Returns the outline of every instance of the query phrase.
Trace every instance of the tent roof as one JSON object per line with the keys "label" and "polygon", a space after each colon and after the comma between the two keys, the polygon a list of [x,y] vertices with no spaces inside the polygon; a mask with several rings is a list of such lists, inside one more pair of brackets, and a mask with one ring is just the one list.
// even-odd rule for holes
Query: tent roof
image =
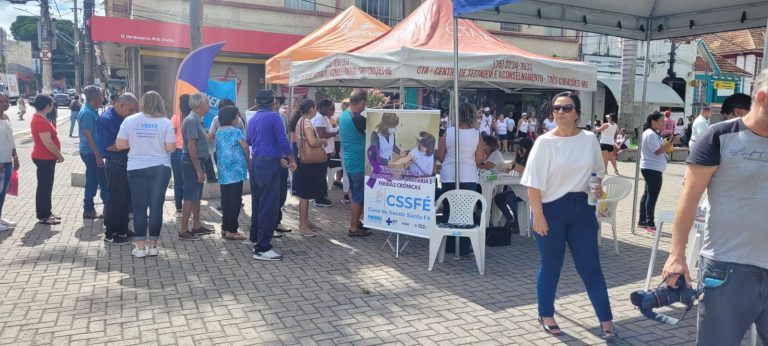
{"label": "tent roof", "polygon": [[[454,0],[454,14],[459,17],[487,21],[515,23],[563,28],[641,40],[649,39],[654,40],[744,29],[764,27],[768,18],[768,0],[662,0],[470,0]],[[651,21],[649,30],[647,21]]]}
{"label": "tent roof", "polygon": [[[355,53],[386,52],[407,48],[449,52],[453,52],[453,17],[451,0],[427,0],[406,18],[387,33],[354,50]],[[459,19],[459,51],[469,53],[509,54],[536,58],[556,60],[563,60],[528,52],[498,38],[479,26],[471,20]]]}
{"label": "tent roof", "polygon": [[290,62],[295,61],[312,60],[339,52],[346,52],[367,43],[371,40],[378,37],[390,29],[387,25],[381,22],[354,6],[350,6],[347,10],[342,12],[331,20],[288,48],[273,57],[266,62],[266,83],[271,84],[288,84]]}
{"label": "tent roof", "polygon": [[[387,33],[348,53],[339,53],[312,61],[294,62],[291,66],[290,84],[294,86],[328,86],[397,87],[402,79],[405,87],[448,87],[453,81],[453,20],[451,0],[428,0]],[[523,50],[497,38],[471,21],[461,19],[458,24],[460,77],[462,86],[469,88],[499,88],[506,89],[528,87],[586,90],[596,90],[596,68],[588,64],[539,55]]]}

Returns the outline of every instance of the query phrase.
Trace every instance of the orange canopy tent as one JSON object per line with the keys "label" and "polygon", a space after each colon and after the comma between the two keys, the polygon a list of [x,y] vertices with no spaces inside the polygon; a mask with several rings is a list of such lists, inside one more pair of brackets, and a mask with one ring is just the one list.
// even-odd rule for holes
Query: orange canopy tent
{"label": "orange canopy tent", "polygon": [[330,21],[282,52],[269,59],[266,63],[266,84],[288,84],[290,65],[293,61],[313,60],[336,53],[350,51],[375,39],[390,30],[389,26],[381,22],[354,6],[351,6]]}
{"label": "orange canopy tent", "polygon": [[[453,30],[452,0],[427,0],[417,9],[388,32],[358,48],[329,55],[310,61],[292,62],[289,85],[296,86],[349,86],[391,88],[398,86],[447,88],[452,85],[454,71]],[[593,91],[596,87],[596,68],[589,64],[548,57],[526,51],[497,38],[470,20],[460,19],[458,23],[458,41],[459,75],[463,88],[507,88],[536,87]]]}

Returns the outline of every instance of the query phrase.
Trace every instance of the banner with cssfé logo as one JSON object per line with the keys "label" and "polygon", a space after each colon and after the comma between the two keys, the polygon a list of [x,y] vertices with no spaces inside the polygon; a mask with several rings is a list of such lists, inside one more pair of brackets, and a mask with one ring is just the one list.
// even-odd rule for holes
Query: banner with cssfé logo
{"label": "banner with cssf\u00e9 logo", "polygon": [[423,238],[428,238],[435,207],[435,161],[440,120],[438,111],[371,109],[366,111],[366,169],[364,199],[364,225],[370,228]]}

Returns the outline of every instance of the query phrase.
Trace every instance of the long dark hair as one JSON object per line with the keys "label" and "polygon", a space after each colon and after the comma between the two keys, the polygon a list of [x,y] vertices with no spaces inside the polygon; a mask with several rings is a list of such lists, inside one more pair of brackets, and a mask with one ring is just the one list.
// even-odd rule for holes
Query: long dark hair
{"label": "long dark hair", "polygon": [[181,119],[182,121],[190,114],[192,110],[189,104],[190,95],[188,94],[181,94],[179,98],[179,103],[181,114]]}
{"label": "long dark hair", "polygon": [[293,131],[302,115],[307,113],[310,109],[316,106],[315,100],[308,98],[302,101],[299,107],[293,115],[289,122],[289,130]]}
{"label": "long dark hair", "polygon": [[648,115],[646,121],[643,126],[643,131],[648,130],[646,129],[652,128],[651,123],[658,120],[663,116],[660,112],[656,111],[654,111],[654,112]]}

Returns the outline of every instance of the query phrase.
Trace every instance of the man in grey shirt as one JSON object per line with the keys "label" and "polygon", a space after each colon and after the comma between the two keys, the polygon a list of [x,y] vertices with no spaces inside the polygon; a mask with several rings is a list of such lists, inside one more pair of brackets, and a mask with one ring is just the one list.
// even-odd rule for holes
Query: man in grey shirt
{"label": "man in grey shirt", "polygon": [[[203,165],[209,158],[209,154],[206,133],[203,125],[202,118],[209,110],[209,99],[205,94],[197,93],[190,96],[189,105],[192,111],[182,122],[181,129],[183,140],[182,163],[183,185],[183,196],[181,230],[178,237],[183,240],[199,240],[198,234],[211,234],[213,230],[204,227],[200,220],[200,213],[203,184],[206,178]],[[189,230],[189,223],[190,213],[193,219],[193,228]]]}
{"label": "man in grey shirt", "polygon": [[685,183],[672,228],[672,242],[669,257],[661,274],[672,287],[680,275],[684,275],[687,282],[691,281],[685,258],[685,250],[699,200],[706,188],[711,207],[704,232],[697,287],[704,291],[704,299],[699,306],[697,345],[738,345],[751,324],[755,323],[763,344],[768,344],[768,256],[765,249],[768,244],[768,214],[764,210],[768,197],[768,68],[755,80],[751,110],[745,116],[716,124],[701,134],[689,157]]}

